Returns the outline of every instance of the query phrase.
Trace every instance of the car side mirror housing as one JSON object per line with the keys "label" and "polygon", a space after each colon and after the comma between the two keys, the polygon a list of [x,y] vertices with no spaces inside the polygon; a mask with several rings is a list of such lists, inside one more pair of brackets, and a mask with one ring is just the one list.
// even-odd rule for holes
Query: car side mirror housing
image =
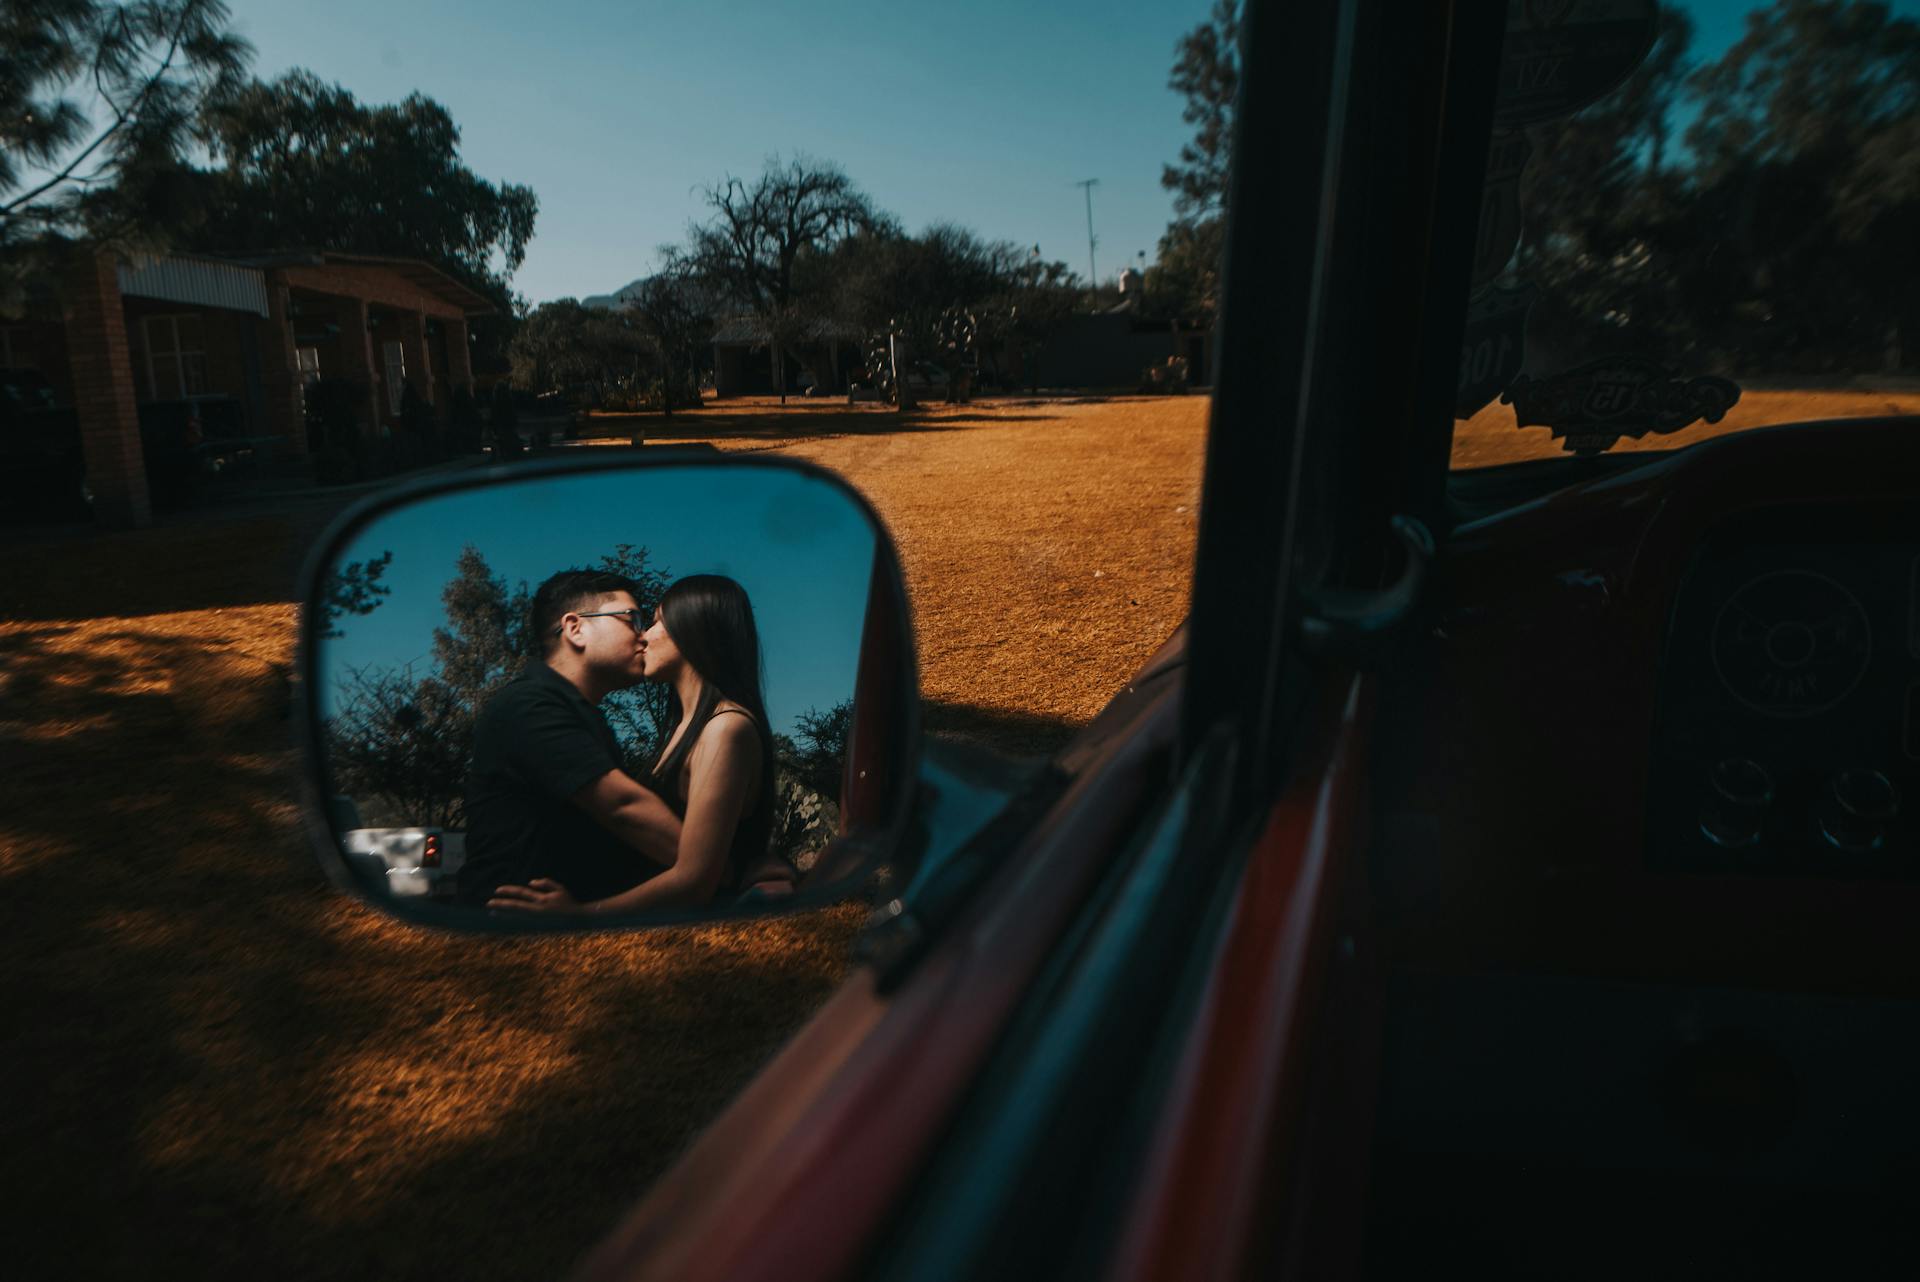
{"label": "car side mirror housing", "polygon": [[686,452],[576,448],[554,458],[433,478],[374,495],[338,520],[317,545],[305,578],[300,701],[307,820],[318,858],[335,885],[391,913],[421,923],[498,932],[682,923],[814,907],[861,891],[901,848],[919,772],[918,680],[907,597],[895,547],[869,503],[829,471],[797,462]]}

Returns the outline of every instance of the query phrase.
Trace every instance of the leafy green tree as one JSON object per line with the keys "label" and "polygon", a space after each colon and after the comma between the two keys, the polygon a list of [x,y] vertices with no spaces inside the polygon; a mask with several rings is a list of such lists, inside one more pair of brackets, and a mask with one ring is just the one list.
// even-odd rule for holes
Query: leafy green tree
{"label": "leafy green tree", "polygon": [[[672,694],[664,684],[645,682],[610,694],[601,705],[621,742],[628,772],[638,778],[647,774],[665,746],[671,710]],[[593,567],[619,574],[635,584],[636,603],[649,617],[672,580],[668,572],[652,563],[646,547],[621,543]]]}
{"label": "leafy green tree", "polygon": [[1240,77],[1239,59],[1240,11],[1238,0],[1216,0],[1208,19],[1183,36],[1175,47],[1175,60],[1169,76],[1169,87],[1186,99],[1182,120],[1196,129],[1193,138],[1182,146],[1178,162],[1163,167],[1161,185],[1175,193],[1175,210],[1182,218],[1207,219],[1224,209],[1230,172],[1232,131]]}
{"label": "leafy green tree", "polygon": [[845,768],[847,745],[852,722],[852,703],[847,700],[823,712],[811,708],[797,719],[795,736],[775,735],[776,783],[772,846],[803,872],[809,869],[820,851],[839,830],[839,799]]}
{"label": "leafy green tree", "polygon": [[1041,260],[1036,245],[1000,291],[984,302],[977,312],[980,324],[979,342],[997,382],[1008,383],[1009,373],[998,368],[997,361],[1000,354],[1016,355],[1029,390],[1037,390],[1042,375],[1041,358],[1048,342],[1071,317],[1085,310],[1087,290],[1078,277],[1064,262]]}
{"label": "leafy green tree", "polygon": [[1782,0],[1750,18],[1742,39],[1692,78],[1700,113],[1685,136],[1694,160],[1688,186],[1694,210],[1731,213],[1726,225],[1712,228],[1717,249],[1745,267],[1737,298],[1741,348],[1805,368],[1903,365],[1920,313],[1911,284],[1920,270],[1920,172],[1920,21],[1893,15],[1885,4],[1815,0]]}
{"label": "leafy green tree", "polygon": [[251,47],[225,28],[230,12],[220,0],[9,0],[0,14],[0,308],[18,304],[28,283],[53,269],[66,247],[77,238],[120,249],[158,251],[189,227],[200,212],[181,160],[202,101],[226,91],[243,72]]}
{"label": "leafy green tree", "polygon": [[1223,215],[1200,219],[1178,220],[1170,224],[1160,240],[1156,260],[1146,277],[1146,307],[1151,313],[1168,318],[1212,318],[1219,304],[1225,225]]}
{"label": "leafy green tree", "polygon": [[326,83],[309,71],[294,70],[270,82],[250,81],[209,100],[199,120],[204,143],[220,166],[206,176],[211,215],[201,233],[205,245],[225,249],[267,249],[294,246],[423,258],[440,266],[508,309],[511,303],[507,282],[521,263],[534,228],[539,202],[529,186],[481,179],[459,159],[460,130],[442,104],[416,92],[397,104],[364,105],[345,89]]}
{"label": "leafy green tree", "polygon": [[963,399],[965,387],[978,373],[1004,383],[1000,359],[1010,349],[1037,348],[1063,318],[1082,307],[1085,293],[1064,263],[1041,261],[1036,253],[1007,241],[988,242],[963,227],[940,222],[912,237],[886,230],[843,242],[832,261],[838,291],[835,311],[845,321],[868,335],[868,375],[897,401],[902,390],[894,385],[891,364],[894,351],[905,351],[908,368],[926,377],[946,377],[950,399]]}
{"label": "leafy green tree", "polygon": [[837,315],[868,332],[882,329],[891,320],[925,316],[927,329],[948,307],[975,307],[1014,284],[1025,262],[1027,252],[1009,242],[985,242],[969,230],[951,223],[935,223],[917,236],[906,236],[887,228],[845,241],[833,259]]}
{"label": "leafy green tree", "polygon": [[[1905,365],[1920,316],[1908,283],[1920,269],[1920,177],[1910,159],[1920,145],[1920,23],[1891,15],[1883,4],[1781,0],[1750,15],[1744,35],[1715,61],[1700,66],[1690,57],[1691,25],[1684,14],[1663,6],[1655,48],[1620,90],[1567,119],[1536,126],[1521,192],[1525,227],[1516,274],[1541,292],[1529,323],[1534,349],[1554,352],[1553,366],[1616,351],[1639,351],[1691,370],[1819,373]],[[1691,114],[1692,123],[1677,140],[1675,122]]]}
{"label": "leafy green tree", "polygon": [[346,563],[327,577],[322,600],[323,624],[321,635],[328,639],[339,639],[345,635],[339,623],[346,616],[364,616],[373,614],[392,590],[380,581],[392,560],[393,553],[389,550],[367,560]]}
{"label": "leafy green tree", "polygon": [[712,305],[678,254],[669,254],[666,268],[639,283],[625,294],[622,305],[633,326],[645,337],[661,367],[661,408],[663,416],[670,416],[676,404],[698,405],[699,393],[696,372],[700,366],[698,354],[713,330]]}
{"label": "leafy green tree", "polygon": [[653,363],[653,349],[646,335],[627,313],[585,306],[570,297],[540,305],[522,318],[508,348],[515,382],[541,393],[585,383],[605,398],[614,388],[632,388]]}
{"label": "leafy green tree", "polygon": [[1675,344],[1696,306],[1685,295],[1723,299],[1731,286],[1704,278],[1686,263],[1695,229],[1686,206],[1673,131],[1674,114],[1687,102],[1693,28],[1685,13],[1663,6],[1653,49],[1619,89],[1571,116],[1536,125],[1525,131],[1530,153],[1519,189],[1525,229],[1516,263],[1517,276],[1541,293],[1530,323],[1535,342],[1569,354],[1555,364],[1572,363],[1600,348],[1610,352],[1636,349],[1675,360],[1685,359]]}
{"label": "leafy green tree", "polygon": [[1159,242],[1156,260],[1147,277],[1147,307],[1166,318],[1212,318],[1218,304],[1233,130],[1240,79],[1239,54],[1241,12],[1238,0],[1217,0],[1208,18],[1178,40],[1168,86],[1184,98],[1183,120],[1195,129],[1193,136],[1181,149],[1177,163],[1163,166],[1161,185],[1174,193],[1176,217]]}

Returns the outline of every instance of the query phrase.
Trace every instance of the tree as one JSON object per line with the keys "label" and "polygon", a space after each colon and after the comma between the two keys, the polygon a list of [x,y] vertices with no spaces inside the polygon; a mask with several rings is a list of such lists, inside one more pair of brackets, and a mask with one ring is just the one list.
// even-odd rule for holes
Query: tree
{"label": "tree", "polygon": [[1153,313],[1171,319],[1212,317],[1219,304],[1225,225],[1224,217],[1216,216],[1197,220],[1179,220],[1170,224],[1159,242],[1155,264],[1147,274],[1146,305]]}
{"label": "tree", "polygon": [[1620,88],[1573,115],[1533,126],[1526,134],[1530,152],[1519,191],[1526,229],[1519,248],[1517,275],[1542,294],[1531,321],[1535,340],[1571,351],[1639,349],[1678,360],[1676,342],[1702,297],[1724,298],[1727,287],[1705,279],[1684,263],[1691,237],[1672,140],[1672,121],[1687,95],[1693,27],[1685,13],[1663,6],[1653,48]]}
{"label": "tree", "polygon": [[508,349],[516,384],[542,392],[585,383],[603,398],[613,387],[633,387],[653,352],[645,336],[626,314],[582,305],[571,297],[540,305],[520,320]]}
{"label": "tree", "polygon": [[868,199],[836,165],[797,157],[784,163],[772,158],[752,184],[730,175],[701,194],[712,213],[708,222],[691,227],[686,262],[700,277],[718,288],[728,300],[756,312],[803,301],[798,286],[806,257],[826,253],[847,236],[885,226]]}
{"label": "tree", "polygon": [[1213,316],[1218,304],[1221,261],[1224,249],[1224,213],[1231,169],[1231,146],[1239,82],[1240,9],[1238,0],[1217,0],[1209,18],[1178,40],[1168,86],[1184,98],[1183,120],[1196,129],[1192,139],[1181,147],[1178,163],[1163,166],[1161,186],[1174,192],[1176,217],[1160,240],[1155,264],[1148,274],[1148,306],[1170,319]]}
{"label": "tree", "polygon": [[867,332],[880,329],[891,319],[918,316],[934,318],[952,306],[973,307],[1016,284],[1027,257],[1025,250],[1008,242],[985,242],[968,229],[949,223],[935,223],[913,238],[887,228],[843,241],[833,259],[836,314]]}
{"label": "tree", "polygon": [[380,581],[392,560],[393,553],[389,550],[363,561],[348,562],[329,574],[323,589],[322,601],[323,623],[321,634],[324,639],[339,639],[345,635],[340,622],[347,616],[365,616],[373,614],[392,590]]}
{"label": "tree", "polygon": [[623,304],[635,327],[645,336],[660,363],[662,388],[661,407],[663,416],[671,416],[675,403],[698,404],[699,393],[694,371],[698,368],[698,350],[712,330],[712,319],[709,306],[687,266],[674,254],[669,253],[665,269],[642,281],[625,294]]}
{"label": "tree", "polygon": [[187,198],[182,155],[202,101],[225,90],[242,74],[251,47],[225,29],[229,9],[217,0],[132,0],[122,4],[91,0],[9,0],[0,22],[0,305],[17,304],[28,281],[47,271],[68,242],[83,237],[105,246],[150,251],[163,248],[197,216],[197,203]]}
{"label": "tree", "polygon": [[823,712],[811,708],[797,719],[794,736],[774,735],[776,782],[772,847],[803,872],[810,869],[818,853],[839,830],[838,800],[843,781],[848,740],[852,723],[852,702],[847,700]]}
{"label": "tree", "polygon": [[1041,260],[1037,245],[1019,266],[1004,289],[985,302],[979,310],[981,347],[990,357],[1006,349],[1018,354],[1029,390],[1037,390],[1040,376],[1040,355],[1051,338],[1069,318],[1085,309],[1086,290],[1078,277],[1064,262]]}
{"label": "tree", "polygon": [[846,238],[890,225],[843,171],[831,164],[798,156],[785,162],[769,158],[760,176],[750,183],[730,175],[701,194],[711,216],[690,228],[684,263],[721,300],[754,316],[769,332],[776,382],[785,401],[784,363],[794,334],[824,312],[829,283],[807,268]]}
{"label": "tree", "polygon": [[294,246],[422,258],[439,265],[507,310],[512,302],[506,283],[523,260],[539,208],[535,193],[525,185],[489,182],[473,173],[459,158],[460,131],[443,105],[416,92],[397,104],[362,105],[345,89],[298,69],[270,82],[250,81],[209,100],[199,123],[206,146],[221,166],[207,176],[211,216],[201,234],[208,248],[267,249]]}
{"label": "tree", "polygon": [[1178,41],[1168,86],[1186,99],[1182,120],[1196,128],[1193,139],[1182,146],[1178,163],[1163,166],[1162,186],[1175,192],[1175,211],[1184,219],[1204,219],[1219,214],[1224,208],[1229,181],[1234,113],[1239,84],[1240,10],[1238,0],[1217,0],[1209,17]]}
{"label": "tree", "polygon": [[1741,293],[1747,318],[1742,344],[1806,368],[1857,365],[1877,359],[1893,369],[1904,363],[1903,341],[1920,321],[1910,282],[1920,270],[1920,180],[1913,157],[1920,152],[1920,22],[1891,14],[1886,4],[1813,0],[1782,0],[1749,18],[1743,38],[1691,80],[1700,110],[1685,139],[1695,159],[1690,185],[1697,207],[1732,211],[1721,241],[1746,268]]}
{"label": "tree", "polygon": [[1006,241],[988,242],[956,224],[937,223],[912,238],[889,229],[848,239],[839,246],[831,262],[837,293],[835,314],[868,336],[868,373],[898,403],[906,390],[895,380],[891,365],[895,351],[903,352],[908,370],[930,378],[937,374],[948,379],[950,399],[964,399],[966,387],[983,366],[999,381],[998,357],[1008,346],[1022,346],[1035,323],[1058,312],[1069,314],[1080,305],[1071,292],[1076,279],[1063,263],[1042,263],[1036,252]]}
{"label": "tree", "polygon": [[[1567,119],[1536,126],[1521,194],[1526,226],[1517,274],[1541,293],[1528,323],[1535,347],[1564,347],[1563,365],[1578,355],[1636,351],[1691,369],[1826,372],[1903,364],[1920,313],[1906,284],[1920,269],[1920,180],[1910,158],[1920,144],[1920,23],[1891,16],[1881,4],[1783,0],[1749,16],[1746,33],[1714,63],[1697,67],[1689,57],[1691,25],[1683,14],[1663,6],[1655,47],[1620,90]],[[1674,121],[1691,112],[1694,121],[1676,145]]]}

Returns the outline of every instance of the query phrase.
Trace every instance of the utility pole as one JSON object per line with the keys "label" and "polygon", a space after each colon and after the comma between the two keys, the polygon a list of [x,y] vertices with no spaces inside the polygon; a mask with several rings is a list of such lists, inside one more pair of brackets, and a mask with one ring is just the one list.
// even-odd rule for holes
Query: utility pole
{"label": "utility pole", "polygon": [[1097,239],[1094,233],[1091,200],[1091,189],[1101,181],[1096,177],[1074,183],[1084,189],[1086,200],[1089,246],[1089,274],[1090,296],[1097,301],[1097,270],[1095,264],[1095,249]]}

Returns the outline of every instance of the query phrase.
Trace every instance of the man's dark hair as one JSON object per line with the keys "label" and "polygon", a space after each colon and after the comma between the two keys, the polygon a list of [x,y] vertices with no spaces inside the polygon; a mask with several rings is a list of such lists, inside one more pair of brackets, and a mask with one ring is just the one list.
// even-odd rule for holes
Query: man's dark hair
{"label": "man's dark hair", "polygon": [[626,592],[633,596],[637,605],[641,604],[636,583],[624,576],[610,571],[567,569],[552,575],[539,586],[534,595],[530,609],[529,650],[533,656],[542,657],[551,652],[555,638],[554,633],[567,613],[592,606],[613,593]]}

